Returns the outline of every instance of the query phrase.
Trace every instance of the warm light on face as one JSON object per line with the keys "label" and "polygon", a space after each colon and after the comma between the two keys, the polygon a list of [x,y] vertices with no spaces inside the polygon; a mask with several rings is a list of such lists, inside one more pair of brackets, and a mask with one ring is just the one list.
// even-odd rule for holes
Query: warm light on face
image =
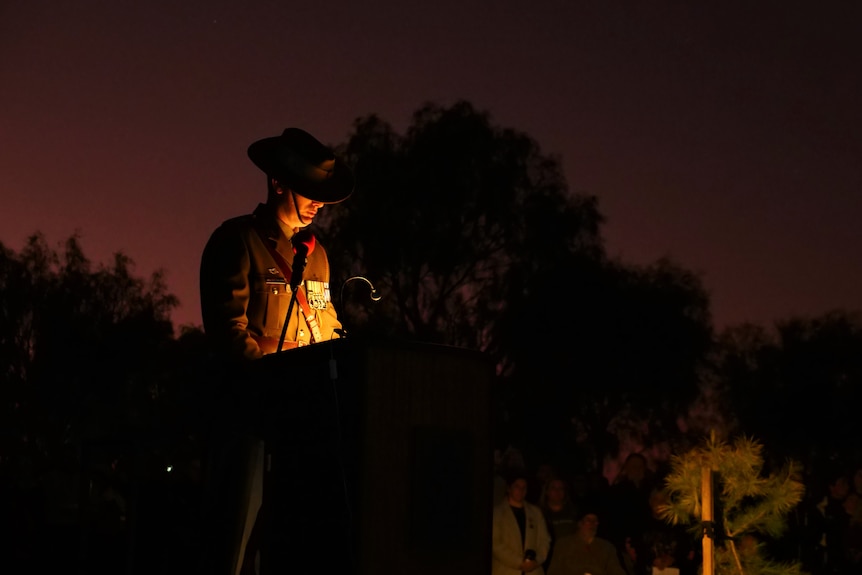
{"label": "warm light on face", "polygon": [[317,215],[318,211],[324,207],[324,203],[307,198],[285,186],[280,185],[278,182],[273,180],[272,184],[276,191],[275,195],[270,196],[270,201],[275,201],[275,206],[279,219],[291,228],[296,229],[305,227],[312,223],[313,218]]}

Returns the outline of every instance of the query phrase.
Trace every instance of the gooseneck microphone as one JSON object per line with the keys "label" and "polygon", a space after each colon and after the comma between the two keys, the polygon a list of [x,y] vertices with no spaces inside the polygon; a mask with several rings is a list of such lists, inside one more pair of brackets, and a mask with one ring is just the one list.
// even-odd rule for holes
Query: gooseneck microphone
{"label": "gooseneck microphone", "polygon": [[[370,289],[369,297],[374,302],[379,301],[382,297],[369,279],[363,276],[353,276],[344,281],[341,287],[339,303],[339,307],[343,307],[344,303],[344,290],[348,283],[357,280],[365,282]],[[333,330],[341,337],[347,337],[347,332],[345,329],[341,328]]]}
{"label": "gooseneck microphone", "polygon": [[290,288],[294,293],[302,282],[304,270],[307,262],[307,258],[314,250],[316,243],[315,237],[311,231],[306,228],[295,233],[291,240],[294,252],[294,257],[290,282]]}

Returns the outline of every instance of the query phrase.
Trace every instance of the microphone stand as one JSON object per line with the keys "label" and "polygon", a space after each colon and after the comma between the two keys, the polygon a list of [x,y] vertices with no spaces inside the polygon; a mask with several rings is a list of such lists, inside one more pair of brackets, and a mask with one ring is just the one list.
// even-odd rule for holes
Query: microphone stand
{"label": "microphone stand", "polygon": [[275,353],[280,353],[285,340],[288,326],[297,298],[297,292],[302,281],[307,254],[302,254],[297,250],[294,260],[290,282],[291,297],[287,311],[284,319],[283,326],[277,348]]}
{"label": "microphone stand", "polygon": [[295,288],[291,288],[291,297],[287,311],[285,317],[282,330],[278,344],[278,346],[275,353],[279,353],[282,351],[282,347],[286,338],[286,334],[288,325],[297,297]]}

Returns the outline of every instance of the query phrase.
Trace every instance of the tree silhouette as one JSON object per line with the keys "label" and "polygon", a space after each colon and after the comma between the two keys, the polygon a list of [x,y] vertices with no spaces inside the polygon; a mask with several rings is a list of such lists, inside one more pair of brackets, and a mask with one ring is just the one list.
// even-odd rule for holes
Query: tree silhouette
{"label": "tree silhouette", "polygon": [[780,456],[791,457],[808,466],[821,466],[834,459],[858,456],[861,452],[855,439],[862,431],[855,409],[862,399],[862,320],[858,314],[837,310],[812,318],[794,317],[777,322],[773,329],[747,324],[732,327],[721,334],[717,349],[716,370],[727,410],[734,413],[740,429],[769,441]]}
{"label": "tree silhouette", "polygon": [[[198,436],[204,416],[198,412],[207,364],[200,332],[190,329],[175,339],[169,317],[178,300],[167,291],[161,271],[143,279],[133,275],[133,261],[119,252],[108,265],[93,265],[83,254],[77,236],[68,238],[60,251],[49,247],[43,236],[36,232],[19,253],[0,245],[0,349],[3,359],[0,375],[0,474],[4,487],[3,504],[30,493],[29,504],[19,509],[24,518],[13,516],[22,544],[18,555],[23,564],[38,570],[81,554],[81,539],[100,523],[89,503],[102,495],[92,489],[109,487],[126,499],[129,519],[143,534],[144,518],[156,510],[140,507],[131,492],[164,474],[164,462],[174,459],[178,471],[196,454],[178,454]],[[39,541],[35,538],[56,532],[45,525],[59,523],[79,528],[55,540]],[[56,554],[43,554],[43,547],[55,545]],[[77,507],[78,517],[60,516]],[[123,557],[123,544],[116,551]]]}
{"label": "tree silhouette", "polygon": [[428,103],[416,111],[404,136],[374,114],[357,120],[348,142],[339,147],[357,173],[357,191],[347,203],[327,207],[320,222],[334,271],[345,276],[368,275],[384,298],[375,304],[353,291],[368,288],[357,281],[344,289],[334,282],[335,298],[348,330],[367,331],[477,349],[489,354],[497,362],[502,413],[517,433],[536,443],[571,443],[582,433],[599,446],[598,460],[616,449],[615,438],[607,431],[613,421],[649,421],[654,431],[671,431],[679,408],[697,392],[697,373],[712,336],[707,297],[696,275],[665,259],[646,267],[628,266],[606,258],[600,231],[603,220],[596,198],[570,191],[557,158],[542,153],[539,144],[522,132],[493,125],[490,116],[462,100],[447,108]]}
{"label": "tree silhouette", "polygon": [[84,255],[75,236],[68,239],[61,254],[50,248],[41,234],[30,237],[20,255],[4,247],[0,253],[0,285],[2,289],[0,347],[8,363],[3,382],[5,404],[12,407],[28,444],[46,454],[58,448],[75,433],[84,433],[88,426],[112,417],[121,422],[128,413],[116,410],[118,404],[127,399],[146,364],[141,358],[154,356],[154,351],[173,338],[169,313],[177,303],[175,297],[168,294],[161,273],[157,272],[147,282],[132,275],[130,259],[119,253],[111,265],[94,267]]}
{"label": "tree silhouette", "polygon": [[[605,457],[618,455],[621,440],[630,440],[629,448],[641,448],[660,443],[678,441],[681,434],[676,422],[698,395],[701,373],[713,341],[708,298],[696,275],[665,259],[651,265],[640,267],[614,262],[586,263],[564,270],[559,278],[569,289],[568,297],[561,301],[556,319],[564,328],[560,337],[542,341],[528,341],[513,349],[525,424],[538,443],[551,436],[562,443],[563,452],[578,452],[599,469]],[[534,329],[539,318],[522,312],[516,331]],[[540,304],[535,300],[527,304],[531,309]]]}
{"label": "tree silhouette", "polygon": [[343,152],[356,171],[358,190],[349,201],[326,209],[321,227],[332,232],[326,241],[334,269],[346,275],[365,275],[374,281],[384,298],[369,310],[356,309],[353,298],[345,300],[342,311],[352,327],[380,330],[389,334],[483,350],[504,361],[505,337],[496,326],[515,296],[527,289],[524,279],[539,273],[549,273],[552,262],[574,250],[601,253],[596,200],[568,193],[557,159],[542,155],[537,143],[522,133],[493,126],[488,116],[464,101],[447,108],[428,104],[417,111],[404,137],[374,115],[358,119]]}

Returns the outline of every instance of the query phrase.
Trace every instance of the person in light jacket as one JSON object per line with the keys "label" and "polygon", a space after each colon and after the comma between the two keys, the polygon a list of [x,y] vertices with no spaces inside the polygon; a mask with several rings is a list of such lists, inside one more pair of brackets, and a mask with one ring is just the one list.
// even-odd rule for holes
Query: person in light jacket
{"label": "person in light jacket", "polygon": [[502,500],[495,506],[493,513],[492,542],[492,575],[521,575],[527,573],[538,575],[544,575],[542,564],[546,559],[552,542],[541,509],[525,501],[527,490],[527,475],[520,470],[508,473],[506,481],[506,493]]}

